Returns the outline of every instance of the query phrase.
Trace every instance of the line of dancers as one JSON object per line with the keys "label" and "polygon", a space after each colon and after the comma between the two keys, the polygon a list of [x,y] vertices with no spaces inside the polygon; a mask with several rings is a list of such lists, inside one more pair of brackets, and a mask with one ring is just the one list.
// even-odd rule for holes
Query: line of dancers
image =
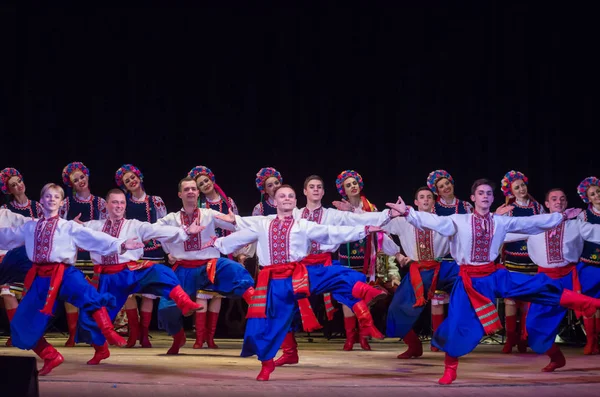
{"label": "line of dancers", "polygon": [[[443,351],[445,368],[439,384],[450,384],[457,378],[458,358],[474,350],[482,337],[502,330],[495,299],[503,298],[506,305],[506,342],[502,352],[533,350],[551,357],[542,371],[551,372],[567,364],[555,341],[560,322],[569,308],[584,319],[587,341],[583,354],[598,354],[600,294],[600,181],[594,177],[585,178],[576,189],[587,209],[568,208],[564,189],[557,188],[547,191],[543,206],[527,193],[528,179],[522,172],[510,171],[500,181],[506,201],[492,213],[495,183],[483,178],[472,183],[470,203],[454,197],[454,179],[445,169],[430,172],[426,185],[415,191],[414,208],[400,197],[387,203],[381,212],[363,195],[364,181],[356,171],[344,170],[335,181],[341,200],[333,202],[334,208],[323,208],[324,180],[315,174],[306,178],[303,189],[307,204],[298,210],[296,192],[273,167],[265,167],[256,174],[256,185],[262,197],[250,216],[240,216],[234,201],[223,192],[210,168],[196,165],[177,185],[182,209],[168,214],[162,198],[146,194],[140,169],[128,163],[115,172],[116,187],[103,198],[90,194],[88,167],[77,161],[63,168],[63,186],[48,182],[42,189],[39,202],[27,199],[22,175],[13,167],[0,171],[0,188],[9,199],[0,214],[0,290],[12,329],[9,343],[20,349],[33,350],[44,362],[39,375],[47,375],[65,359],[43,336],[58,302],[65,305],[70,334],[67,346],[82,342],[94,346],[94,355],[87,364],[96,365],[110,356],[108,345],[150,347],[148,331],[154,300],[159,296],[158,325],[174,339],[167,353],[175,356],[186,342],[182,317],[195,315],[196,339],[193,348],[217,348],[214,336],[222,298],[241,298],[249,305],[241,356],[257,356],[262,366],[256,380],[267,381],[277,366],[300,363],[294,332],[302,329],[310,333],[322,327],[307,298],[322,294],[327,319],[332,321],[336,302],[342,304],[346,334],[345,350],[352,350],[354,343],[369,351],[368,338],[382,339],[384,335],[375,327],[369,308],[393,292],[387,316],[386,336],[402,338],[408,347],[397,359],[419,358],[423,353],[422,343],[413,329],[427,302],[432,301],[433,351]],[[383,274],[377,260],[381,251],[409,272],[401,280],[393,265],[383,272],[392,289],[376,286]],[[130,333],[128,341],[116,333],[112,324],[122,307],[128,315]],[[241,263],[250,256],[257,256],[260,270],[255,279]],[[82,264],[93,265],[94,277],[89,283],[79,269]],[[22,301],[18,302],[11,286],[23,283]],[[135,294],[143,295],[139,319]],[[398,235],[401,247],[397,246],[390,235]],[[447,319],[444,314],[443,303],[449,302]],[[274,360],[280,347],[283,355]]]}

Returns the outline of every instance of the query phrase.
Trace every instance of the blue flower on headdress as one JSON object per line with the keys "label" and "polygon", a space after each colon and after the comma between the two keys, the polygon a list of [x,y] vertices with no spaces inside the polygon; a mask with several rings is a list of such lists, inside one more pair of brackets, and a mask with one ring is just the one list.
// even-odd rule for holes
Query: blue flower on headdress
{"label": "blue flower on headdress", "polygon": [[600,180],[593,176],[591,176],[586,178],[579,184],[577,188],[577,192],[581,199],[582,199],[584,203],[589,203],[589,200],[587,196],[587,191],[590,186],[600,186]]}
{"label": "blue flower on headdress", "polygon": [[143,175],[139,169],[135,166],[131,164],[125,164],[118,169],[115,174],[115,181],[118,187],[125,190],[125,186],[123,182],[123,178],[126,173],[131,172],[135,174],[139,178],[142,183],[143,181]]}
{"label": "blue flower on headdress", "polygon": [[448,179],[454,186],[454,181],[452,177],[447,171],[443,170],[439,169],[441,170],[435,170],[430,173],[427,178],[427,184],[428,188],[432,190],[434,194],[438,195],[436,184],[439,179],[445,178]]}
{"label": "blue flower on headdress", "polygon": [[518,180],[523,180],[524,184],[528,184],[528,178],[522,173],[518,171],[512,170],[505,174],[501,182],[501,189],[505,197],[512,197],[513,195],[511,189],[512,183]]}
{"label": "blue flower on headdress", "polygon": [[0,172],[0,190],[5,194],[9,194],[8,183],[9,179],[15,176],[20,177],[22,180],[22,177],[19,171],[14,168],[7,167],[1,171]]}
{"label": "blue flower on headdress", "polygon": [[62,176],[63,182],[67,187],[73,187],[70,179],[70,175],[74,172],[78,170],[85,174],[89,178],[90,173],[88,168],[84,164],[80,162],[73,162],[65,166],[62,172]]}
{"label": "blue flower on headdress", "polygon": [[344,181],[349,178],[353,178],[357,180],[360,190],[362,191],[364,187],[364,182],[360,174],[353,170],[345,170],[338,175],[336,179],[336,187],[339,193],[342,197],[347,198],[343,185]]}
{"label": "blue flower on headdress", "polygon": [[265,192],[264,191],[264,185],[265,181],[271,177],[277,178],[281,183],[283,182],[281,174],[275,169],[271,167],[265,167],[260,169],[256,176],[256,181],[255,179],[256,186],[261,193]]}

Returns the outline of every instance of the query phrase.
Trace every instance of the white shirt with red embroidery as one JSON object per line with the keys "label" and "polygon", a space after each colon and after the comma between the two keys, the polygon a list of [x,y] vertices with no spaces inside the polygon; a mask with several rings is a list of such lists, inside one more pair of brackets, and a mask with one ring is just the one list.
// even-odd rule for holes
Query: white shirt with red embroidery
{"label": "white shirt with red embroidery", "polygon": [[213,247],[201,249],[202,245],[210,241],[212,237],[216,235],[215,228],[220,228],[232,231],[236,230],[234,225],[216,218],[217,215],[224,215],[211,209],[200,208],[196,208],[192,216],[188,216],[183,209],[178,212],[170,213],[157,221],[156,225],[163,225],[179,227],[188,226],[200,214],[200,225],[206,228],[199,233],[191,235],[187,241],[175,243],[166,240],[162,246],[165,252],[173,256],[178,259],[189,260],[200,260],[216,258],[220,258],[220,251]]}
{"label": "white shirt with red embroidery", "polygon": [[[15,213],[7,209],[2,208],[0,211],[0,228],[5,228],[16,227],[20,226],[29,221],[33,219],[29,217],[25,217],[21,214]],[[5,250],[0,250],[0,256],[4,255],[9,251]]]}
{"label": "white shirt with red embroidery", "polygon": [[[294,208],[292,215],[295,220],[303,219],[323,225],[340,226],[378,226],[390,222],[390,211],[376,212],[362,212],[358,214],[347,211],[342,211],[335,209],[320,207],[312,211],[305,207],[300,209]],[[236,216],[236,226],[238,230],[249,227],[265,217],[259,216],[242,217]],[[399,248],[389,236],[384,235],[381,250],[388,255],[394,255],[399,252]],[[312,244],[311,253],[334,252],[339,248],[339,244],[331,245],[323,244],[313,241]],[[266,218],[275,219],[276,215],[271,215]]]}
{"label": "white shirt with red embroidery", "polygon": [[448,216],[440,216],[419,211],[409,208],[409,212],[406,218],[409,223],[422,230],[431,229],[449,238],[451,255],[456,261],[458,265],[484,265],[495,260],[500,252],[500,248],[509,232],[529,234],[538,234],[555,227],[563,221],[564,217],[562,213],[547,214],[524,217],[508,217],[489,214],[482,216],[476,213],[470,214],[455,214]]}
{"label": "white shirt with red embroidery", "polygon": [[593,224],[576,219],[572,219],[561,223],[553,229],[538,234],[530,235],[525,234],[509,233],[506,238],[507,241],[512,241],[527,240],[528,253],[533,262],[537,265],[545,268],[557,268],[578,262],[584,246],[584,241],[600,244],[600,224]]}
{"label": "white shirt with red embroidery", "polygon": [[[177,244],[186,241],[189,237],[183,228],[171,226],[161,226],[133,219],[123,219],[115,221],[109,219],[105,220],[96,220],[83,223],[86,228],[107,234],[113,237],[123,239],[138,238],[141,243],[152,239],[156,239],[163,243],[167,241]],[[144,248],[133,250],[129,250],[122,254],[102,255],[95,253],[91,253],[91,259],[94,264],[116,264],[139,260],[144,255]]]}
{"label": "white shirt with red embroidery", "polygon": [[120,252],[120,246],[126,239],[117,239],[106,234],[89,229],[73,221],[67,221],[57,216],[47,219],[41,218],[30,221],[19,227],[5,228],[0,229],[0,249],[11,249],[25,245],[28,257],[33,263],[62,263],[71,265],[76,262],[77,251],[79,247],[87,251],[98,253],[102,255],[108,255]]}
{"label": "white shirt with red embroidery", "polygon": [[383,227],[383,229],[398,236],[402,247],[407,257],[414,261],[432,261],[446,256],[450,251],[450,242],[449,238],[442,235],[429,229],[420,229],[414,226],[403,217],[396,217],[389,223]]}
{"label": "white shirt with red embroidery", "polygon": [[298,261],[304,258],[310,253],[312,240],[321,244],[337,245],[352,241],[360,240],[366,236],[366,226],[331,226],[321,225],[302,219],[296,220],[291,216],[282,220],[278,218],[266,217],[256,220],[246,228],[228,236],[219,238],[215,241],[214,246],[224,254],[228,254],[252,242],[257,242],[257,253],[260,264],[264,266],[281,264]]}

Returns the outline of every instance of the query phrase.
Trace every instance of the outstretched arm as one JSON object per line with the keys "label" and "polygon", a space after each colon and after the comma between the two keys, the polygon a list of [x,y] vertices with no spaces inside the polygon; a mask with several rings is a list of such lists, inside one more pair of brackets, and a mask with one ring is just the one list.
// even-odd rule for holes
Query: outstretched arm
{"label": "outstretched arm", "polygon": [[229,236],[217,238],[211,245],[218,249],[222,253],[226,255],[230,254],[240,249],[248,244],[255,242],[258,238],[258,233],[251,229],[244,229],[231,234]]}
{"label": "outstretched arm", "polygon": [[533,235],[542,233],[559,225],[564,220],[575,218],[580,212],[575,209],[569,209],[562,213],[542,214],[523,217],[509,217],[507,224],[507,231],[509,232],[529,234]]}
{"label": "outstretched arm", "polygon": [[596,244],[600,244],[600,224],[592,224],[588,222],[584,222],[579,220],[578,221],[581,237],[586,241],[591,242]]}
{"label": "outstretched arm", "polygon": [[441,236],[450,237],[456,233],[456,227],[450,216],[443,217],[433,214],[420,211],[416,211],[412,208],[406,206],[401,197],[398,197],[398,203],[386,203],[387,206],[397,211],[401,214],[406,217],[407,221],[419,229],[429,229],[438,232]]}

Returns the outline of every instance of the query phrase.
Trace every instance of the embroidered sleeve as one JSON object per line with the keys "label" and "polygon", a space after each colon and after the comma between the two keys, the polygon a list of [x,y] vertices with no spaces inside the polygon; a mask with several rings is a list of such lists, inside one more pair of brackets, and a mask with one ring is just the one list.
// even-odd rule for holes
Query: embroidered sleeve
{"label": "embroidered sleeve", "polygon": [[444,237],[450,237],[456,233],[456,227],[453,221],[453,217],[460,215],[440,216],[435,214],[419,211],[415,211],[411,206],[406,217],[408,222],[417,228],[422,229],[430,229],[437,232]]}
{"label": "embroidered sleeve", "polygon": [[511,217],[507,218],[499,217],[495,219],[505,219],[507,230],[508,232],[530,234],[540,234],[559,225],[563,219],[563,215],[560,213],[555,213],[551,214],[545,214],[520,217]]}
{"label": "embroidered sleeve", "polygon": [[262,203],[258,203],[254,208],[252,212],[252,216],[261,216],[265,213],[263,213]]}
{"label": "embroidered sleeve", "polygon": [[600,224],[592,224],[588,222],[583,222],[579,220],[575,220],[578,222],[580,233],[582,237],[585,241],[591,242],[596,244],[600,244]]}
{"label": "embroidered sleeve", "polygon": [[247,229],[241,230],[231,234],[225,237],[221,237],[215,240],[214,245],[220,252],[226,255],[234,252],[242,248],[248,244],[255,242],[258,238],[258,233],[251,228]]}
{"label": "embroidered sleeve", "polygon": [[0,249],[6,250],[10,250],[21,246],[25,244],[25,238],[27,234],[28,222],[18,227],[8,227],[0,228]]}
{"label": "embroidered sleeve", "polygon": [[535,205],[539,208],[537,208],[538,210],[538,214],[545,214],[546,212],[544,208],[545,207],[540,204],[536,202],[535,201]]}
{"label": "embroidered sleeve", "polygon": [[75,244],[80,248],[84,250],[94,252],[100,255],[108,255],[117,253],[120,253],[120,246],[126,240],[122,239],[117,239],[103,232],[99,232],[82,226],[73,221],[68,221],[71,227],[71,236]]}
{"label": "embroidered sleeve", "polygon": [[239,215],[239,212],[237,207],[233,199],[229,197],[228,198],[228,204],[230,208],[235,215]]}
{"label": "embroidered sleeve", "polygon": [[108,215],[106,207],[106,202],[104,198],[98,197],[98,203],[99,219],[102,220],[107,219],[108,217]]}
{"label": "embroidered sleeve", "polygon": [[167,211],[166,206],[163,201],[161,197],[157,196],[152,196],[152,198],[156,211],[157,218],[162,218],[166,216],[167,215]]}
{"label": "embroidered sleeve", "polygon": [[304,220],[299,220],[299,222],[306,231],[308,239],[321,244],[333,245],[337,245],[360,240],[366,237],[367,233],[366,230],[367,226],[337,226],[321,225]]}
{"label": "embroidered sleeve", "polygon": [[188,236],[184,229],[180,227],[153,224],[146,222],[142,222],[135,220],[129,220],[130,222],[134,221],[137,223],[136,227],[138,235],[141,241],[146,241],[154,239],[157,239],[162,242],[166,242],[175,244],[183,242],[187,240]]}

